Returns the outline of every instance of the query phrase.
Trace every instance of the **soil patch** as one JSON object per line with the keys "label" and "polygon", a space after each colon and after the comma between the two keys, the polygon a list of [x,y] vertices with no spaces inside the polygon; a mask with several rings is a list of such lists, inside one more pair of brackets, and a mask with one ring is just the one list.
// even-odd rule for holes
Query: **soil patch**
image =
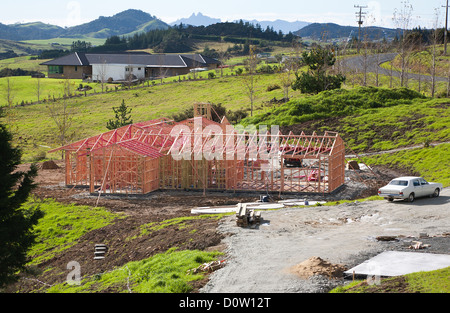
{"label": "soil patch", "polygon": [[375,284],[369,285],[368,281],[364,281],[348,289],[346,292],[350,293],[360,288],[364,288],[364,293],[411,293],[407,279],[402,276],[400,277],[393,278],[386,280],[384,280],[382,284]]}

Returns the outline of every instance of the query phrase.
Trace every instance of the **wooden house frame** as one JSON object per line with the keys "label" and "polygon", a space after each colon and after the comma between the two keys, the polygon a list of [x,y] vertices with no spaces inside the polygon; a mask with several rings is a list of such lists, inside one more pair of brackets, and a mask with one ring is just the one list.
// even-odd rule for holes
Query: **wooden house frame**
{"label": "wooden house frame", "polygon": [[[145,194],[158,190],[195,190],[245,191],[292,193],[331,193],[344,184],[345,170],[345,145],[339,134],[327,131],[324,135],[288,134],[277,133],[237,132],[224,117],[220,124],[211,120],[211,106],[197,103],[194,107],[195,117],[178,123],[167,119],[159,119],[127,126],[92,137],[49,152],[65,150],[66,166],[66,186],[88,186],[91,193],[132,194]],[[185,133],[173,133],[176,126],[185,129]],[[208,157],[208,153],[214,153],[214,158]],[[175,150],[180,153],[177,158]],[[293,163],[298,166],[288,166]]]}

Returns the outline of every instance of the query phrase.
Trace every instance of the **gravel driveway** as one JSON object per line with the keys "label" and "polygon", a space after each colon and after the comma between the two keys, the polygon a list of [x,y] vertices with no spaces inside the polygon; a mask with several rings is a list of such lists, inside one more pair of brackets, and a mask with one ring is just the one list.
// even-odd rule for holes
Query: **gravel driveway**
{"label": "gravel driveway", "polygon": [[[397,201],[392,203],[380,201],[354,202],[350,204],[301,208],[287,208],[275,211],[262,211],[263,222],[257,229],[237,228],[234,217],[227,217],[219,227],[219,231],[228,235],[225,240],[228,265],[212,274],[209,282],[200,292],[209,293],[308,293],[325,292],[342,283],[343,279],[333,280],[318,275],[309,279],[302,279],[290,272],[290,268],[312,257],[318,257],[331,263],[344,265],[349,269],[382,252],[391,250],[416,251],[420,253],[431,253],[450,254],[450,237],[441,235],[450,232],[450,189],[446,188],[439,198],[421,198],[412,203]],[[428,249],[417,250],[408,250],[407,244],[426,232],[431,238],[420,240],[431,245]],[[396,236],[398,241],[377,241],[377,236]]]}

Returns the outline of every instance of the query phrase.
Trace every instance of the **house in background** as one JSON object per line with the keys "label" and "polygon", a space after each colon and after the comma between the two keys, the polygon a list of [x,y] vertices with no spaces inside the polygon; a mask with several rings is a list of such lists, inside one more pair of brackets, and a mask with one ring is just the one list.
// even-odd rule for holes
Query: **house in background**
{"label": "house in background", "polygon": [[168,77],[188,74],[192,70],[201,68],[214,69],[218,67],[220,63],[218,60],[210,58],[200,54],[159,54],[137,53],[103,54],[81,53],[76,52],[66,56],[42,63],[41,65],[48,66],[48,78],[55,78],[82,79],[89,79],[93,81],[100,81],[120,82],[134,80],[156,79],[162,77]]}

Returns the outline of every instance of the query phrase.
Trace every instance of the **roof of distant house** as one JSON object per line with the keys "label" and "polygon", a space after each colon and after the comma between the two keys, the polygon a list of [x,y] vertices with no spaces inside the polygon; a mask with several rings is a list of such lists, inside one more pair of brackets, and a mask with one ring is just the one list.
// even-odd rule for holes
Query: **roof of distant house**
{"label": "roof of distant house", "polygon": [[56,66],[89,66],[95,64],[120,64],[139,65],[149,67],[178,67],[182,68],[189,67],[203,67],[209,64],[221,64],[218,60],[199,54],[159,54],[137,53],[98,54],[74,52],[75,53],[42,63],[41,65]]}

